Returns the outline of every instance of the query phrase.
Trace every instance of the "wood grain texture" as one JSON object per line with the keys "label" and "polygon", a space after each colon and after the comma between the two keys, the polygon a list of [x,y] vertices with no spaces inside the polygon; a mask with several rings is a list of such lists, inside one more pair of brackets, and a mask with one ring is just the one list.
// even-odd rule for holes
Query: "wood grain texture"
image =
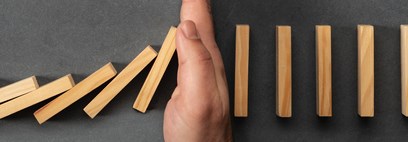
{"label": "wood grain texture", "polygon": [[374,117],[374,30],[373,26],[369,25],[358,25],[358,114],[362,117]]}
{"label": "wood grain texture", "polygon": [[234,93],[235,91],[234,102],[234,113],[235,117],[247,117],[248,115],[248,77],[249,55],[249,37],[250,29],[249,25],[237,25],[236,30],[236,45],[235,66],[235,86]]}
{"label": "wood grain texture", "polygon": [[276,26],[276,61],[277,59],[276,68],[276,105],[276,112],[277,116],[282,117],[292,117],[292,77],[291,72],[292,74],[291,52],[291,26]]}
{"label": "wood grain texture", "polygon": [[50,102],[41,108],[37,110],[34,114],[35,117],[39,123],[40,124],[44,123],[46,121],[66,108],[87,94],[115,76],[117,72],[111,63],[108,63],[76,85],[71,89]]}
{"label": "wood grain texture", "polygon": [[156,51],[150,46],[147,46],[144,50],[119,73],[97,96],[84,108],[84,111],[92,118],[93,118],[112,100],[125,86],[143,70],[157,55]]}
{"label": "wood grain texture", "polygon": [[133,108],[141,112],[145,113],[150,102],[163,76],[172,57],[176,49],[175,38],[177,28],[173,27],[171,27],[164,41],[162,46],[152,67],[149,73],[133,106]]}
{"label": "wood grain texture", "polygon": [[321,117],[332,117],[332,73],[331,50],[331,26],[325,25],[317,25],[316,28],[316,67],[317,65],[316,72],[316,93],[317,115]]}
{"label": "wood grain texture", "polygon": [[35,76],[34,76],[27,78],[14,83],[1,88],[0,89],[0,103],[7,101],[25,94],[35,90],[39,87],[38,83]]}
{"label": "wood grain texture", "polygon": [[74,80],[73,80],[71,75],[70,74],[56,80],[41,87],[36,90],[12,100],[9,101],[0,105],[0,119],[1,119],[17,112],[31,106],[64,92],[70,89],[75,85]]}
{"label": "wood grain texture", "polygon": [[407,117],[408,117],[408,25],[401,25],[401,67],[401,94],[402,114]]}

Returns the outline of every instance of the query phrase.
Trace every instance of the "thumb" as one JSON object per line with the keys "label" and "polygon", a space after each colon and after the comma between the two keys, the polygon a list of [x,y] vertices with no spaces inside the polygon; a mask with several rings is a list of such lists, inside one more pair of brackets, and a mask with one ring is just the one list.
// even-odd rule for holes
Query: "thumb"
{"label": "thumb", "polygon": [[181,92],[188,94],[205,94],[210,93],[207,91],[217,90],[213,87],[216,87],[216,80],[214,66],[213,61],[211,55],[207,49],[202,42],[198,31],[194,22],[188,20],[180,23],[179,27],[176,34],[176,44],[179,63],[178,78],[178,86]]}

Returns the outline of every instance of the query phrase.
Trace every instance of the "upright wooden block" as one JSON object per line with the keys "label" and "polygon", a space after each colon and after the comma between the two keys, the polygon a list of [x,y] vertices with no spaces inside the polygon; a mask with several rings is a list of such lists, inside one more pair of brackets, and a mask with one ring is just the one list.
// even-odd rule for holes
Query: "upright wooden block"
{"label": "upright wooden block", "polygon": [[176,30],[178,30],[174,27],[171,27],[166,37],[155,61],[147,77],[135,102],[133,106],[133,108],[141,112],[146,112],[148,106],[157,88],[172,57],[176,49],[175,40]]}
{"label": "upright wooden block", "polygon": [[321,117],[332,117],[332,73],[331,50],[331,26],[325,25],[317,25],[316,28],[316,67],[317,65],[316,72],[316,91],[317,115]]}
{"label": "upright wooden block", "polygon": [[110,62],[86,78],[71,89],[50,102],[46,105],[36,111],[34,114],[35,117],[40,124],[44,123],[46,121],[58,113],[72,104],[104,83],[115,76],[116,75],[116,71],[112,64]]}
{"label": "upright wooden block", "polygon": [[20,81],[19,81],[4,87],[0,88],[0,103],[7,101],[25,94],[32,91],[36,90],[39,86],[38,84],[35,76],[33,76]]}
{"label": "upright wooden block", "polygon": [[369,25],[358,25],[358,114],[362,117],[374,117],[374,30],[373,26]]}
{"label": "upright wooden block", "polygon": [[125,86],[143,70],[157,55],[156,51],[150,46],[148,46],[131,62],[127,65],[128,66],[122,70],[100,93],[84,108],[84,111],[92,118],[93,118],[112,100]]}
{"label": "upright wooden block", "polygon": [[249,35],[250,29],[249,25],[237,25],[236,30],[236,45],[235,66],[235,82],[234,113],[235,117],[247,117],[248,115],[248,76],[249,54]]}
{"label": "upright wooden block", "polygon": [[291,75],[292,71],[291,62],[291,26],[277,26],[276,31],[276,58],[277,60],[276,67],[276,114],[280,117],[291,117],[292,113],[292,82]]}
{"label": "upright wooden block", "polygon": [[73,87],[75,85],[74,80],[73,80],[71,75],[70,74],[63,77],[45,85],[41,87],[36,90],[12,100],[9,101],[0,105],[0,119],[1,119],[17,112],[31,106],[50,98],[66,91]]}
{"label": "upright wooden block", "polygon": [[408,25],[401,25],[401,67],[401,94],[402,114],[407,117],[408,117]]}

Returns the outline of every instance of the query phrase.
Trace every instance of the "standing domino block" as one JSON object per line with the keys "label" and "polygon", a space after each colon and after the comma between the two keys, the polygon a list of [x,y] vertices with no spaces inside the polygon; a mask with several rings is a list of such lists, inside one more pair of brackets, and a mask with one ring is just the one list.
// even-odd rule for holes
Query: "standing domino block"
{"label": "standing domino block", "polygon": [[0,103],[7,101],[25,94],[32,91],[36,90],[39,86],[38,84],[35,76],[33,76],[20,81],[19,81],[4,87],[0,88]]}
{"label": "standing domino block", "polygon": [[141,112],[145,113],[150,102],[157,88],[172,57],[176,49],[175,41],[175,37],[177,28],[173,27],[171,27],[166,37],[155,61],[149,73],[133,106],[133,108]]}
{"label": "standing domino block", "polygon": [[125,86],[143,70],[157,55],[156,51],[150,46],[148,46],[131,62],[127,65],[128,66],[122,70],[100,93],[84,108],[84,111],[92,118],[93,118],[112,100]]}
{"label": "standing domino block", "polygon": [[86,78],[71,89],[50,102],[46,105],[36,111],[34,114],[35,117],[40,124],[44,123],[46,121],[58,113],[72,104],[104,83],[115,76],[116,75],[116,71],[112,64],[110,62]]}
{"label": "standing domino block", "polygon": [[66,91],[70,89],[75,85],[74,80],[73,80],[71,75],[70,74],[63,77],[45,85],[41,87],[36,90],[12,100],[9,101],[0,105],[0,119],[1,119],[17,112],[31,106],[50,98]]}
{"label": "standing domino block", "polygon": [[327,25],[320,25],[316,27],[316,66],[317,64],[316,73],[316,84],[317,110],[317,115],[320,117],[332,117],[332,73],[331,50],[331,27]]}
{"label": "standing domino block", "polygon": [[235,117],[247,117],[248,115],[248,75],[249,53],[249,33],[250,29],[249,25],[237,25],[236,30],[236,42],[235,75],[235,96],[234,113]]}
{"label": "standing domino block", "polygon": [[276,81],[277,79],[276,86],[276,114],[280,117],[291,117],[292,113],[292,91],[291,66],[291,26],[276,26],[276,57],[277,61],[276,68]]}
{"label": "standing domino block", "polygon": [[373,26],[369,25],[358,25],[358,114],[362,117],[374,117],[374,30]]}
{"label": "standing domino block", "polygon": [[408,33],[408,25],[401,25],[401,67],[401,90],[402,95],[401,93],[402,114],[407,117],[408,117],[408,75]]}

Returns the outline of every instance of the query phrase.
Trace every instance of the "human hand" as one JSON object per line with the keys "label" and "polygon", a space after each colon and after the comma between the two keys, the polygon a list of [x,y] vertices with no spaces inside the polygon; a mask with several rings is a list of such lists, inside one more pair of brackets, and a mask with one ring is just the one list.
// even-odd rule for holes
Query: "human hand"
{"label": "human hand", "polygon": [[229,101],[227,84],[222,57],[215,41],[213,27],[212,19],[209,1],[205,0],[183,0],[182,3],[180,17],[181,22],[178,28],[176,36],[176,42],[179,64],[177,82],[177,86],[172,96],[167,105],[164,116],[164,140],[170,142],[208,142],[206,141],[217,142],[232,141],[232,137],[229,114]]}

